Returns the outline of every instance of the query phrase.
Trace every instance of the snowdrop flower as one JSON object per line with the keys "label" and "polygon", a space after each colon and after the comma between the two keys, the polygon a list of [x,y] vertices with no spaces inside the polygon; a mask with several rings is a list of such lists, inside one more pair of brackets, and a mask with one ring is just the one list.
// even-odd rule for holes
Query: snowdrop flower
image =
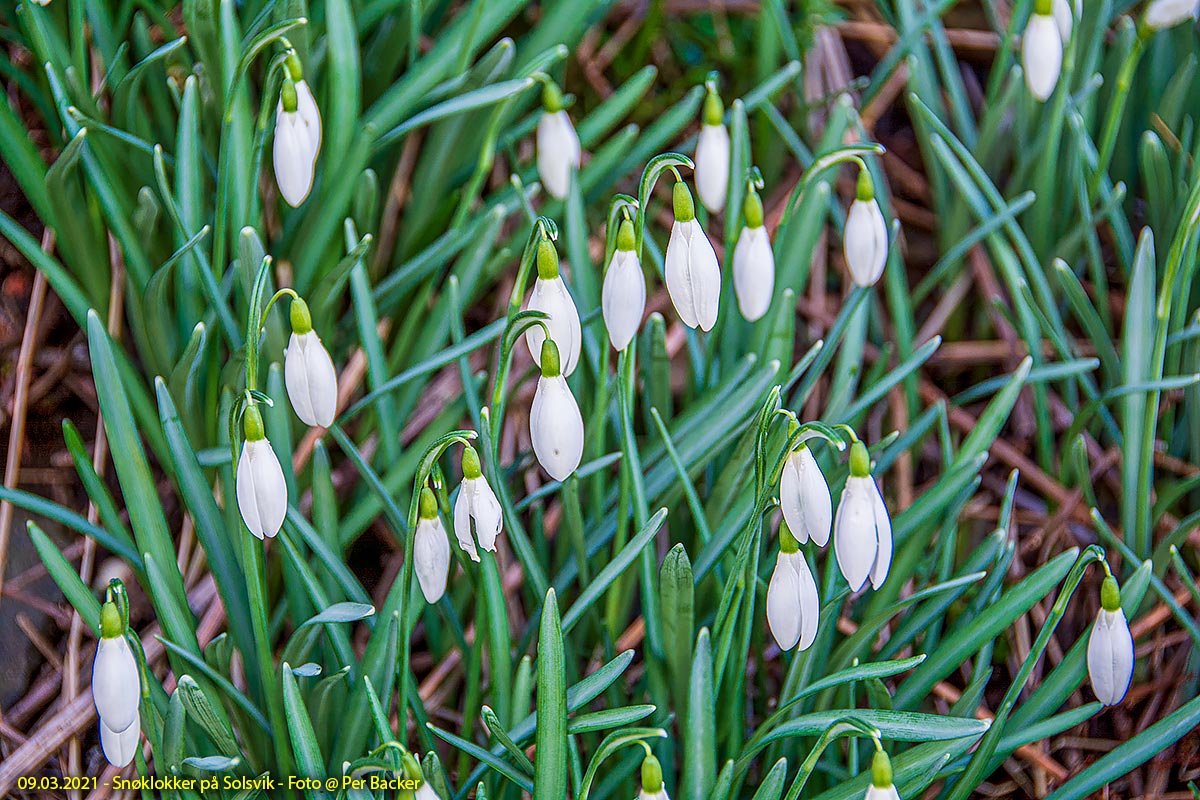
{"label": "snowdrop flower", "polygon": [[429,782],[423,780],[415,791],[414,796],[414,800],[442,800]]}
{"label": "snowdrop flower", "polygon": [[137,661],[124,634],[124,627],[118,607],[110,601],[101,606],[100,637],[93,665],[92,686],[93,700],[100,720],[102,745],[106,757],[114,766],[123,767],[132,760],[140,735],[139,705],[141,697],[140,673]]}
{"label": "snowdrop flower", "polygon": [[1053,12],[1053,0],[1036,0],[1035,10],[1028,23],[1022,41],[1022,61],[1025,79],[1029,90],[1038,101],[1045,102],[1053,93],[1061,72],[1064,40]]}
{"label": "snowdrop flower", "polygon": [[832,518],[832,502],[829,488],[817,462],[808,446],[802,442],[786,458],[780,481],[780,503],[785,521],[801,544],[810,540],[822,548],[828,543]]}
{"label": "snowdrop flower", "polygon": [[791,532],[785,519],[779,528],[780,550],[775,568],[769,583],[766,608],[768,625],[774,638],[781,650],[789,650],[798,645],[801,651],[808,649],[813,643],[817,630],[820,605],[817,587],[796,539]]}
{"label": "snowdrop flower", "polygon": [[[538,276],[525,309],[545,312],[549,318],[544,321],[550,337],[559,346],[561,371],[566,376],[571,375],[576,368],[580,354],[582,337],[580,320],[577,308],[560,274],[558,254],[552,242],[544,238],[538,245],[536,260]],[[541,365],[542,346],[547,336],[546,329],[536,324],[530,327],[525,335],[526,342],[535,363]]]}
{"label": "snowdrop flower", "polygon": [[762,318],[769,309],[773,293],[775,278],[775,262],[770,240],[765,228],[762,202],[756,190],[751,185],[744,202],[744,216],[745,224],[738,238],[733,257],[733,281],[739,308],[744,318],[752,322]]}
{"label": "snowdrop flower", "polygon": [[437,793],[425,778],[419,763],[414,755],[405,751],[402,757],[402,767],[405,779],[419,781],[418,789],[407,793],[416,800],[442,800]]}
{"label": "snowdrop flower", "polygon": [[602,312],[612,347],[619,351],[626,349],[636,334],[643,318],[646,301],[646,284],[639,260],[635,251],[635,236],[632,222],[625,218],[620,224],[616,247],[604,278],[602,292]]}
{"label": "snowdrop flower", "polygon": [[865,288],[874,285],[882,275],[886,261],[888,246],[887,225],[875,196],[873,180],[865,166],[860,168],[857,182],[856,197],[849,210],[844,229],[844,255],[851,277],[855,284]]}
{"label": "snowdrop flower", "polygon": [[668,291],[676,310],[684,324],[692,328],[700,327],[704,331],[710,331],[717,319],[721,284],[721,277],[715,251],[696,218],[693,198],[685,183],[681,179],[674,184],[673,205],[675,218],[665,257],[665,277]]}
{"label": "snowdrop flower", "polygon": [[573,473],[581,461],[584,443],[584,427],[580,410],[560,369],[558,348],[552,338],[543,341],[541,360],[541,372],[530,413],[530,430],[533,448],[538,461],[551,477],[561,482]]}
{"label": "snowdrop flower", "polygon": [[290,313],[292,332],[285,354],[284,372],[287,391],[291,404],[297,415],[305,424],[315,427],[329,427],[335,419],[337,396],[337,376],[330,356],[319,337],[313,329],[308,306],[302,299],[296,297],[291,304]]}
{"label": "snowdrop flower", "polygon": [[872,761],[872,781],[864,796],[864,800],[901,800],[893,782],[893,773],[889,757],[882,749],[877,749]]}
{"label": "snowdrop flower", "polygon": [[730,170],[731,150],[729,133],[723,122],[723,104],[716,90],[715,82],[709,80],[702,115],[702,124],[695,153],[695,174],[697,190],[704,207],[714,214],[723,210],[726,201]]}
{"label": "snowdrop flower", "polygon": [[581,148],[579,139],[571,120],[563,106],[563,99],[560,89],[552,82],[547,82],[544,86],[542,95],[543,111],[538,123],[536,135],[537,165],[540,180],[550,195],[558,200],[565,198],[569,190],[572,170],[578,170],[581,163]]}
{"label": "snowdrop flower", "polygon": [[669,800],[663,781],[661,764],[655,756],[648,752],[641,765],[641,786],[637,800]]}
{"label": "snowdrop flower", "polygon": [[419,518],[414,534],[414,568],[422,591],[428,603],[436,604],[445,593],[450,565],[450,549],[446,531],[438,513],[437,503],[433,493],[428,487],[422,487],[419,503]]}
{"label": "snowdrop flower", "polygon": [[276,112],[276,121],[273,146],[273,161],[277,184],[286,202],[293,207],[298,207],[305,201],[312,188],[316,162],[322,141],[322,125],[320,113],[311,90],[303,78],[299,58],[292,51],[285,62],[285,76]]}
{"label": "snowdrop flower", "polygon": [[482,473],[478,454],[473,447],[465,446],[462,460],[463,479],[454,508],[454,526],[456,538],[461,548],[476,562],[480,560],[475,542],[486,551],[494,552],[496,548],[495,542],[502,529],[503,518],[501,505]]}
{"label": "snowdrop flower", "polygon": [[850,451],[850,474],[842,494],[834,524],[835,552],[839,567],[852,591],[860,590],[869,576],[874,589],[879,589],[885,581],[891,564],[893,547],[891,524],[886,506],[870,472],[870,457],[866,447],[861,441],[854,441]]}
{"label": "snowdrop flower", "polygon": [[1200,12],[1200,8],[1195,0],[1152,0],[1146,10],[1144,21],[1146,26],[1155,31],[1161,30],[1173,27],[1186,21],[1190,18],[1195,19]]}
{"label": "snowdrop flower", "polygon": [[243,418],[243,426],[245,437],[237,467],[236,482],[236,496],[242,518],[249,531],[259,539],[276,536],[282,525],[287,510],[287,487],[280,463],[264,432],[262,417],[256,406],[252,404],[246,408]]}
{"label": "snowdrop flower", "polygon": [[1057,24],[1062,42],[1066,44],[1070,40],[1075,20],[1082,16],[1082,0],[1053,0],[1053,15]]}
{"label": "snowdrop flower", "polygon": [[1097,698],[1105,705],[1116,705],[1125,697],[1131,682],[1134,663],[1134,642],[1125,616],[1121,606],[1119,587],[1115,578],[1110,575],[1103,580],[1101,591],[1101,607],[1089,638],[1087,656],[1089,678]]}

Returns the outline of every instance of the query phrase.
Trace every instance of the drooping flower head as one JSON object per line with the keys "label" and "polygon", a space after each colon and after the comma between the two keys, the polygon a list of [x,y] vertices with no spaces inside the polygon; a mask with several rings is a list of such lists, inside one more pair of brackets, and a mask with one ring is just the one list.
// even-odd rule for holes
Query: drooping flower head
{"label": "drooping flower head", "polygon": [[550,196],[561,200],[568,195],[572,171],[578,169],[581,163],[581,148],[578,136],[565,108],[561,91],[555,83],[548,81],[544,84],[542,96],[543,112],[539,120],[536,133],[537,165],[540,180]]}
{"label": "drooping flower head", "polygon": [[879,748],[875,753],[872,763],[872,781],[865,793],[864,800],[901,800],[894,784],[893,772],[890,760],[886,752]]}
{"label": "drooping flower head", "polygon": [[463,480],[455,503],[454,514],[455,535],[460,547],[476,562],[480,560],[476,544],[486,551],[495,552],[497,538],[502,529],[503,513],[498,499],[483,475],[478,454],[472,446],[464,446],[462,461]]}
{"label": "drooping flower head", "polygon": [[891,565],[893,545],[890,517],[881,495],[870,471],[870,456],[863,442],[855,441],[850,448],[850,473],[840,501],[834,525],[835,553],[839,567],[852,591],[859,591],[870,577],[873,588],[878,589],[883,585]]}
{"label": "drooping flower head", "polygon": [[564,376],[572,375],[577,365],[582,345],[581,325],[577,308],[560,274],[558,253],[553,243],[547,239],[542,239],[537,247],[536,262],[538,275],[526,307],[527,310],[541,311],[549,316],[544,320],[545,328],[541,325],[532,325],[525,334],[526,343],[535,363],[540,366],[543,343],[547,337],[546,328],[559,349],[561,370]]}
{"label": "drooping flower head", "polygon": [[675,183],[673,193],[673,207],[675,218],[665,257],[665,278],[669,294],[680,319],[689,327],[708,331],[715,325],[719,308],[721,277],[715,251],[695,216],[694,201],[685,183],[680,180]]}
{"label": "drooping flower head", "polygon": [[1022,41],[1022,61],[1025,79],[1032,96],[1044,103],[1053,93],[1061,72],[1063,57],[1064,38],[1054,14],[1053,0],[1037,0],[1034,11],[1029,20]]}
{"label": "drooping flower head", "polygon": [[1119,587],[1115,578],[1110,575],[1104,579],[1101,589],[1101,607],[1089,637],[1087,655],[1087,662],[1090,681],[1097,698],[1105,705],[1116,705],[1123,700],[1131,683],[1134,663],[1134,642],[1121,603]]}
{"label": "drooping flower head", "polygon": [[1152,0],[1147,6],[1144,18],[1144,24],[1150,29],[1156,31],[1162,30],[1176,26],[1190,19],[1195,20],[1200,13],[1200,8],[1194,0]]}
{"label": "drooping flower head", "polygon": [[311,191],[322,138],[322,125],[320,113],[311,90],[303,78],[301,62],[295,52],[290,51],[285,61],[285,73],[279,101],[277,105],[273,149],[273,161],[277,184],[284,199],[294,208],[303,203]]}
{"label": "drooping flower head", "polygon": [[530,413],[530,430],[533,449],[540,464],[553,479],[563,481],[572,474],[581,462],[584,444],[584,425],[578,405],[560,369],[558,349],[553,339],[545,339],[542,346],[541,372]]}
{"label": "drooping flower head", "polygon": [[236,482],[236,493],[239,511],[246,526],[256,538],[275,537],[282,526],[287,510],[287,487],[281,465],[265,434],[262,416],[253,402],[244,410],[243,427],[245,437],[237,467]]}
{"label": "drooping flower head", "polygon": [[704,206],[711,213],[718,213],[725,207],[730,173],[731,149],[729,133],[723,121],[724,111],[723,104],[717,90],[715,79],[710,79],[706,85],[706,93],[702,111],[702,122],[695,155],[695,170],[697,191]]}
{"label": "drooping flower head", "polygon": [[888,246],[887,225],[875,196],[874,182],[869,171],[862,165],[857,180],[856,197],[848,212],[844,230],[843,250],[848,269],[855,284],[862,287],[869,287],[875,284],[883,274],[886,261]]}
{"label": "drooping flower head", "polygon": [[784,519],[779,528],[780,550],[775,568],[769,583],[767,597],[767,620],[771,632],[781,650],[789,650],[798,645],[801,651],[808,649],[814,642],[817,631],[820,609],[819,594],[813,577],[797,541]]}
{"label": "drooping flower head", "polygon": [[669,800],[663,780],[661,764],[655,756],[648,752],[641,765],[641,786],[637,800]]}
{"label": "drooping flower head", "polygon": [[92,684],[93,699],[100,722],[102,748],[106,757],[114,766],[124,767],[132,760],[140,739],[140,713],[141,687],[138,663],[125,635],[125,626],[115,602],[107,601],[101,607],[100,636],[93,665]]}
{"label": "drooping flower head", "polygon": [[733,268],[734,287],[740,311],[747,320],[752,322],[761,318],[767,313],[772,299],[775,281],[775,261],[769,235],[765,228],[762,202],[755,187],[750,185],[743,204],[744,226],[738,238],[734,253]]}
{"label": "drooping flower head", "polygon": [[804,442],[800,442],[786,459],[780,480],[780,503],[784,518],[799,542],[804,543],[810,539],[823,548],[828,543],[832,519],[832,501],[828,485],[812,452]]}
{"label": "drooping flower head", "polygon": [[446,531],[439,515],[435,494],[427,487],[422,487],[419,503],[419,518],[414,534],[414,569],[423,593],[428,603],[437,603],[445,593],[448,577],[451,553]]}
{"label": "drooping flower head", "polygon": [[624,218],[620,224],[617,239],[617,245],[605,274],[602,291],[602,313],[612,346],[619,351],[626,349],[635,336],[644,316],[646,301],[646,281],[635,250],[635,236],[632,221]]}
{"label": "drooping flower head", "polygon": [[284,370],[285,383],[290,402],[297,415],[305,424],[315,427],[329,427],[335,419],[337,400],[337,376],[331,357],[313,328],[308,306],[303,299],[295,298],[291,303],[290,316],[292,332],[285,355]]}

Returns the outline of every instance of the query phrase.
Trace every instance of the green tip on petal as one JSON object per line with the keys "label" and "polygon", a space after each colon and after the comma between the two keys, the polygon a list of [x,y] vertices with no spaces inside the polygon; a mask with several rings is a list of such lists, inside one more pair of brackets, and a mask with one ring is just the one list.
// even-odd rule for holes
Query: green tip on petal
{"label": "green tip on petal", "polygon": [[675,221],[680,222],[687,222],[695,219],[695,205],[690,191],[684,181],[680,180],[674,184],[673,193],[673,206]]}
{"label": "green tip on petal", "polygon": [[782,553],[794,553],[799,551],[799,543],[791,531],[786,520],[782,520],[780,526],[779,530],[780,548]]}
{"label": "green tip on petal", "polygon": [[557,84],[552,81],[548,81],[543,85],[542,98],[543,109],[548,113],[556,113],[564,108],[564,99],[561,91]]}
{"label": "green tip on petal", "polygon": [[102,605],[100,617],[100,632],[101,638],[107,639],[118,638],[123,634],[121,618],[120,612],[115,603],[109,601]]}
{"label": "green tip on petal", "polygon": [[427,487],[423,487],[420,494],[419,507],[420,518],[429,520],[437,518],[437,502],[433,491]]}
{"label": "green tip on petal", "polygon": [[245,410],[243,417],[243,429],[246,441],[256,441],[265,439],[265,430],[261,414],[255,404],[251,404]]}
{"label": "green tip on petal", "polygon": [[552,339],[546,338],[542,345],[540,363],[542,376],[547,378],[559,376],[561,373],[559,349]]}
{"label": "green tip on petal", "polygon": [[476,450],[471,445],[466,445],[464,448],[461,465],[464,479],[471,480],[482,477],[482,473],[479,456]]}
{"label": "green tip on petal", "polygon": [[743,209],[746,227],[751,228],[758,228],[764,226],[764,211],[761,199],[757,191],[750,190],[747,194],[744,203]]}
{"label": "green tip on petal", "polygon": [[643,791],[647,793],[653,794],[661,791],[663,786],[662,769],[660,762],[654,755],[651,754],[646,756],[641,765],[641,780]]}
{"label": "green tip on petal", "polygon": [[624,251],[631,251],[635,249],[635,234],[632,222],[628,219],[623,219],[620,224],[617,237],[617,249]]}
{"label": "green tip on petal", "polygon": [[703,109],[703,123],[706,125],[721,125],[723,122],[724,110],[723,102],[713,87],[709,87],[704,100]]}
{"label": "green tip on petal", "polygon": [[312,331],[313,327],[310,312],[307,303],[302,299],[298,297],[292,300],[290,308],[290,319],[292,330],[295,334],[301,335]]}
{"label": "green tip on petal", "polygon": [[284,112],[289,113],[296,113],[298,106],[298,100],[295,82],[289,77],[285,77],[281,90],[281,101]]}
{"label": "green tip on petal", "polygon": [[1114,612],[1121,608],[1121,603],[1119,586],[1116,578],[1110,575],[1103,580],[1101,588],[1101,606],[1105,611]]}
{"label": "green tip on petal", "polygon": [[849,458],[850,466],[850,473],[852,477],[862,478],[870,476],[870,457],[869,452],[865,444],[860,441],[855,441],[851,446]]}
{"label": "green tip on petal", "polygon": [[877,750],[873,758],[872,765],[872,781],[875,787],[883,789],[890,788],[893,784],[893,772],[891,763],[887,753],[882,750]]}
{"label": "green tip on petal", "polygon": [[545,238],[539,242],[536,258],[538,276],[543,280],[549,280],[559,277],[559,259],[557,251],[553,243]]}
{"label": "green tip on petal", "polygon": [[875,194],[873,180],[869,171],[864,167],[860,169],[857,180],[856,193],[856,198],[861,201],[866,202],[875,200]]}

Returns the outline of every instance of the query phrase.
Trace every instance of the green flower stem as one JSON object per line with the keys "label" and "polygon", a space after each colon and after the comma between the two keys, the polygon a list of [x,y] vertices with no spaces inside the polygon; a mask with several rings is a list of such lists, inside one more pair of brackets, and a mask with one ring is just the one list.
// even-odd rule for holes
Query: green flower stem
{"label": "green flower stem", "polygon": [[679,181],[677,166],[684,166],[694,169],[694,162],[686,156],[678,153],[665,153],[655,157],[648,162],[643,172],[639,185],[639,192],[636,207],[636,216],[634,220],[635,244],[635,252],[640,263],[642,256],[642,252],[646,222],[646,208],[655,185],[665,171],[672,170]]}
{"label": "green flower stem", "polygon": [[1007,720],[1018,698],[1066,611],[1067,606],[1090,564],[1105,561],[1105,550],[1097,545],[1090,545],[1081,552],[1064,580],[1062,588],[1026,658],[997,709],[991,726],[984,735],[965,771],[952,788],[948,800],[965,800],[979,783],[986,777],[984,773],[1004,731]]}
{"label": "green flower stem", "polygon": [[1119,70],[1112,96],[1108,104],[1108,108],[1099,142],[1097,163],[1089,188],[1089,196],[1096,197],[1103,179],[1107,176],[1121,122],[1124,118],[1124,111],[1132,85],[1133,77],[1144,50],[1145,45],[1152,32],[1143,24],[1138,26],[1135,40]]}
{"label": "green flower stem", "polygon": [[847,146],[836,149],[814,160],[804,174],[787,201],[780,225],[784,225],[791,216],[799,200],[810,186],[828,170],[846,162],[858,163],[860,170],[866,170],[861,155],[880,155],[885,151],[881,144]]}

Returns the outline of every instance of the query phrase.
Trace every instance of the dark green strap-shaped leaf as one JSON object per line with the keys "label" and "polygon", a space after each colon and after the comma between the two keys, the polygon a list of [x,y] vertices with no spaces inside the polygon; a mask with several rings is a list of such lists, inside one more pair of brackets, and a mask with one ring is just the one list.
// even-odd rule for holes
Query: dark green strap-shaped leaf
{"label": "dark green strap-shaped leaf", "polygon": [[572,605],[562,619],[562,627],[564,635],[570,631],[588,609],[604,592],[633,562],[637,558],[665,522],[668,510],[664,508],[654,514],[643,527],[615,557],[596,576],[588,585]]}
{"label": "dark green strap-shaped leaf", "polygon": [[76,610],[85,624],[93,631],[98,631],[100,623],[100,604],[59,549],[33,520],[28,520],[27,525],[28,533],[45,567],[68,601]]}
{"label": "dark green strap-shaped leaf", "polygon": [[97,393],[114,463],[138,549],[153,558],[161,580],[150,595],[158,617],[167,636],[195,654],[200,654],[193,619],[187,603],[182,577],[177,566],[175,549],[163,512],[156,485],[145,455],[107,333],[98,315],[89,310],[87,320],[88,338]]}
{"label": "dark green strap-shaped leaf", "polygon": [[533,800],[561,800],[568,795],[567,743],[567,702],[563,630],[554,589],[549,588],[543,608],[537,655],[537,697],[538,719],[536,738],[536,758]]}
{"label": "dark green strap-shaped leaf", "polygon": [[686,718],[688,723],[684,739],[683,776],[681,782],[680,797],[684,800],[706,800],[711,795],[717,776],[715,687],[713,683],[713,664],[709,628],[702,628],[697,637],[691,671],[689,694]]}
{"label": "dark green strap-shaped leaf", "polygon": [[[300,693],[296,678],[288,664],[284,663],[282,667],[282,686],[284,707],[286,712],[287,724],[298,771],[302,776],[312,778],[324,778],[324,763],[309,714]],[[325,797],[321,791],[306,792],[306,796],[316,799]]]}

